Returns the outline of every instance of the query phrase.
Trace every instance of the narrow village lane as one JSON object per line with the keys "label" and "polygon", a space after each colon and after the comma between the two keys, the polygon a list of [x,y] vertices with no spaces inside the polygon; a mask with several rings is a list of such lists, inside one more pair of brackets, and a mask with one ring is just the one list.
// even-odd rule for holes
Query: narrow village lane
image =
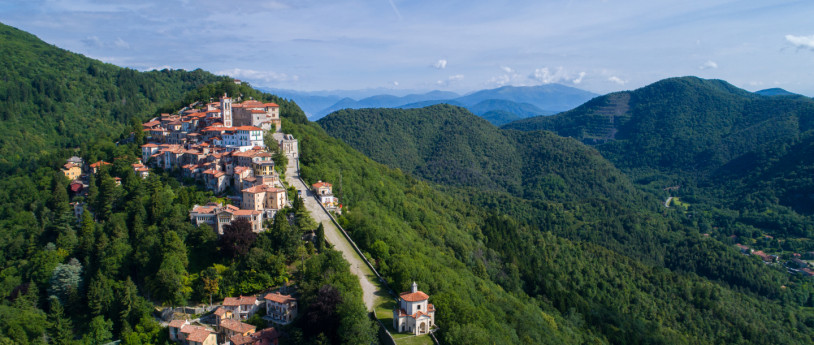
{"label": "narrow village lane", "polygon": [[289,156],[289,163],[286,170],[286,180],[290,186],[295,187],[304,197],[304,204],[311,215],[317,223],[321,223],[324,227],[326,240],[337,250],[341,252],[343,256],[351,265],[350,271],[358,277],[363,291],[363,297],[366,308],[371,311],[375,308],[376,304],[378,286],[372,282],[377,278],[373,274],[340,231],[331,220],[329,215],[319,204],[314,196],[313,191],[300,180],[297,165],[297,159]]}

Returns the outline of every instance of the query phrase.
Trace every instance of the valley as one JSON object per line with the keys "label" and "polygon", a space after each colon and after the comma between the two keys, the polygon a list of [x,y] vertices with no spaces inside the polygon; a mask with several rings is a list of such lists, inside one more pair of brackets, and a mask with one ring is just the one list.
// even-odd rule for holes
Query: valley
{"label": "valley", "polygon": [[685,77],[664,79],[635,90],[598,95],[552,83],[534,86],[506,86],[463,95],[449,92],[359,95],[314,94],[310,108],[331,111],[313,122],[292,96],[266,93],[247,82],[198,70],[137,71],[104,63],[52,46],[25,32],[2,25],[0,96],[0,206],[0,344],[161,344],[186,343],[375,344],[814,344],[814,240],[814,99],[773,89],[752,93],[720,80]]}

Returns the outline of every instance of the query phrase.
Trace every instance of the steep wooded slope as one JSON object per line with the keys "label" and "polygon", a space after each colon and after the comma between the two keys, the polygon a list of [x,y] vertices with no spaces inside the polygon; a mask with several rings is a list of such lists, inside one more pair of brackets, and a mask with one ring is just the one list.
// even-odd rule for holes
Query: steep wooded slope
{"label": "steep wooded slope", "polygon": [[104,63],[47,44],[33,35],[5,25],[0,24],[0,173],[24,160],[32,159],[54,148],[71,148],[101,137],[118,137],[135,122],[155,113],[161,103],[180,99],[187,92],[205,84],[224,79],[200,70],[189,72],[181,70],[169,70],[141,72]]}
{"label": "steep wooded slope", "polygon": [[[706,239],[675,222],[647,211],[632,211],[627,203],[643,197],[627,189],[624,175],[617,175],[618,181],[599,179],[600,175],[619,174],[593,150],[571,140],[540,132],[517,147],[512,136],[526,134],[510,131],[492,138],[499,130],[484,132],[464,126],[483,120],[454,108],[439,105],[414,112],[371,109],[332,114],[355,119],[343,128],[353,132],[348,140],[362,140],[352,145],[365,152],[396,151],[379,153],[393,166],[454,183],[459,187],[434,186],[371,162],[313,125],[293,130],[302,140],[303,175],[313,180],[343,181],[337,192],[349,208],[342,220],[363,249],[371,253],[384,274],[397,287],[404,290],[413,279],[427,285],[443,310],[463,310],[471,297],[467,282],[485,278],[518,295],[535,297],[543,309],[552,308],[570,319],[584,320],[585,330],[612,343],[695,343],[767,341],[789,342],[811,342],[810,337],[796,331],[774,331],[762,322],[789,330],[775,299],[786,293],[775,284],[787,278],[757,262],[735,253],[713,239]],[[461,175],[454,169],[469,169],[467,175],[506,174],[506,166],[494,167],[477,160],[466,166],[464,157],[487,154],[476,138],[488,134],[494,144],[490,157],[517,170],[511,174],[525,174],[533,181],[507,187],[494,182],[478,188],[473,185],[487,179],[457,179],[449,177]],[[469,333],[480,341],[502,341],[502,331],[487,338],[458,313],[454,317],[444,314],[438,324],[450,326],[439,333],[444,340],[455,344]],[[540,171],[538,177],[567,166],[572,166],[587,180],[576,182],[577,176],[536,179],[524,167]],[[449,164],[448,172],[409,165],[424,160]],[[438,146],[423,136],[409,137],[426,132],[439,141]],[[742,319],[743,315],[758,316],[769,317],[761,321]],[[443,135],[465,143],[441,142]],[[717,277],[713,281],[682,271]],[[502,188],[519,188],[517,195],[506,192]],[[727,276],[719,273],[727,268],[736,271]],[[630,201],[614,197],[630,193]],[[655,262],[660,262],[676,270],[672,272]],[[546,191],[539,195],[525,190]],[[600,172],[580,171],[590,167]]]}

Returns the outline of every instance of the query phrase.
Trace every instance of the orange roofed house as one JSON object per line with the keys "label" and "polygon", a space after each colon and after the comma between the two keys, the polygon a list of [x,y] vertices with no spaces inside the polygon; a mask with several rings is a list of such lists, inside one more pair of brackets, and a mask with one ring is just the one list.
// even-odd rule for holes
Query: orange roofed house
{"label": "orange roofed house", "polygon": [[169,334],[170,340],[187,345],[217,345],[217,338],[216,333],[205,327],[201,326],[191,325],[187,320],[172,320],[169,325]]}
{"label": "orange roofed house", "polygon": [[236,319],[245,320],[249,318],[259,309],[262,303],[256,296],[241,296],[237,297],[226,297],[223,302],[223,308],[231,312]]}
{"label": "orange roofed house", "polygon": [[296,318],[298,309],[297,304],[297,299],[289,295],[284,295],[276,292],[266,294],[263,298],[266,302],[266,315],[264,319],[278,324],[285,325],[289,324]]}
{"label": "orange roofed house", "polygon": [[251,223],[252,231],[258,233],[262,231],[262,224],[264,219],[262,211],[250,210],[242,210],[233,205],[222,206],[221,204],[211,202],[204,205],[194,205],[190,213],[190,220],[197,226],[204,224],[210,225],[219,235],[223,235],[223,226],[229,224],[236,219],[241,218],[245,218]]}
{"label": "orange roofed house", "polygon": [[427,334],[434,325],[435,307],[428,303],[429,296],[423,292],[418,290],[417,285],[414,281],[410,292],[405,292],[400,294],[399,302],[394,310],[393,327],[399,332],[410,332],[416,335]]}
{"label": "orange roofed house", "polygon": [[332,192],[332,184],[326,182],[320,181],[312,185],[312,187],[320,202],[322,204],[327,207],[330,206],[332,207],[336,205],[337,201]]}

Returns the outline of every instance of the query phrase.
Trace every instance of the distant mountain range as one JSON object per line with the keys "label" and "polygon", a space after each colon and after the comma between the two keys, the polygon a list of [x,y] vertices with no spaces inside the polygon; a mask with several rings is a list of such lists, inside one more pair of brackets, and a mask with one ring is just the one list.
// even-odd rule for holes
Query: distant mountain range
{"label": "distant mountain range", "polygon": [[[327,91],[307,92],[273,89],[265,90],[293,100],[308,114],[310,120],[316,120],[338,110],[345,109],[378,108],[419,108],[437,104],[448,104],[464,107],[477,115],[485,118],[497,126],[516,120],[541,115],[549,115],[573,108],[599,95],[590,92],[558,84],[545,85],[524,87],[508,86],[474,92],[463,96],[453,92],[436,90],[424,93],[411,93],[404,95],[393,94],[395,90],[380,89],[352,91]],[[367,95],[379,90],[387,93],[358,98],[353,96]]]}

